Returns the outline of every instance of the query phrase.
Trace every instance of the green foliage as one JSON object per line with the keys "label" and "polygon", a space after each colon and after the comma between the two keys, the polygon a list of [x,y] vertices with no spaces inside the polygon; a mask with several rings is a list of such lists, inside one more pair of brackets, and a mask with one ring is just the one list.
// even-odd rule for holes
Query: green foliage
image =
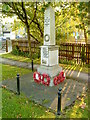
{"label": "green foliage", "polygon": [[[26,57],[30,58],[29,52],[24,52],[19,50],[18,46],[17,46],[14,48],[13,49],[11,53],[14,55]],[[36,53],[35,51],[32,55],[33,60],[34,59],[38,58],[39,60],[40,56],[40,50],[38,49],[37,48]]]}
{"label": "green foliage", "polygon": [[19,20],[14,20],[14,22],[11,27],[12,27],[12,31],[16,31],[15,32],[21,28],[22,26],[24,29],[25,25],[26,24],[24,24]]}
{"label": "green foliage", "polygon": [[29,57],[29,53],[27,51],[27,53],[19,50],[18,46],[17,46],[14,48],[13,49],[11,53],[14,55],[20,56]]}
{"label": "green foliage", "polygon": [[79,12],[77,14],[78,19],[79,17],[79,21],[78,25],[79,29],[83,29],[84,31],[85,42],[87,43],[87,39],[88,25],[89,20],[88,17],[89,12],[88,9],[89,9],[88,2],[80,2],[77,6],[77,8]]}
{"label": "green foliage", "polygon": [[39,60],[40,56],[40,49],[36,49],[38,50],[34,53],[33,52],[32,58],[34,59],[38,58]]}
{"label": "green foliage", "polygon": [[14,47],[11,53],[15,55],[19,55],[19,50],[17,45],[15,48]]}
{"label": "green foliage", "polygon": [[[37,2],[37,4],[34,2],[24,2],[26,12],[28,20],[28,21],[30,28],[30,34],[40,42],[42,43],[43,39],[44,25],[44,12],[46,8],[50,5],[55,9],[55,25],[57,32],[57,40],[63,39],[64,42],[64,33],[65,33],[65,37],[67,40],[67,36],[66,34],[70,34],[68,35],[71,36],[74,30],[75,32],[78,29],[83,29],[84,27],[82,25],[82,20],[85,23],[85,29],[87,25],[86,20],[87,22],[87,13],[88,15],[87,8],[87,1],[86,3],[82,2],[78,3],[80,2],[75,3],[71,2],[53,2],[55,3],[49,2]],[[24,26],[25,24],[25,15],[22,9],[22,4],[20,3],[14,3],[6,2],[8,3],[3,3],[3,13],[9,16],[10,16],[11,13],[13,16],[15,13],[22,22]],[[14,25],[13,30],[17,29]],[[10,8],[9,13],[7,6]],[[18,26],[18,22],[16,23],[17,25],[15,26]],[[82,16],[84,16],[83,19],[82,18]],[[6,9],[6,13],[5,11]],[[16,12],[17,11],[19,12]]]}
{"label": "green foliage", "polygon": [[2,10],[6,11],[7,12],[11,11],[10,10],[10,7],[7,5],[3,4],[2,6]]}
{"label": "green foliage", "polygon": [[2,3],[2,10],[3,18],[7,17],[5,16],[9,17],[7,16],[12,17],[14,14],[9,13],[11,12],[11,9],[9,5],[7,4]]}
{"label": "green foliage", "polygon": [[69,64],[74,65],[75,63],[75,61],[73,60],[67,61],[69,60],[63,59],[65,60],[60,60],[59,63],[64,64],[71,65]]}

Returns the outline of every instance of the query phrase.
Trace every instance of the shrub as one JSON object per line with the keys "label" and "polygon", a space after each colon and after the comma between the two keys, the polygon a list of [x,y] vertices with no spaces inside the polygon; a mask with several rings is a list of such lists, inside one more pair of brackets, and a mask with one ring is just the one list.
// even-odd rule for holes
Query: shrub
{"label": "shrub", "polygon": [[14,47],[11,53],[15,55],[19,55],[19,49],[17,45],[15,48]]}
{"label": "shrub", "polygon": [[33,53],[32,57],[33,59],[38,58],[39,60],[40,56],[40,50],[38,50],[34,53]]}
{"label": "shrub", "polygon": [[76,63],[75,62],[74,60],[67,61],[69,60],[64,59],[63,61],[62,58],[59,62],[59,63],[63,64],[67,64],[70,65],[68,64],[72,65]]}
{"label": "shrub", "polygon": [[[22,56],[30,58],[28,57],[30,57],[29,52],[24,52],[19,50],[18,46],[17,46],[14,48],[13,49],[11,53],[15,55],[19,55]],[[36,52],[33,53],[32,56],[33,59],[40,58],[40,50],[37,49]]]}

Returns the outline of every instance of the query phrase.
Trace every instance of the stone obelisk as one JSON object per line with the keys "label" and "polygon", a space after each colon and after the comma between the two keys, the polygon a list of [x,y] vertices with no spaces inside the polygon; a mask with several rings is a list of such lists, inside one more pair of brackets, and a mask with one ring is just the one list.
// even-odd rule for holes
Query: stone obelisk
{"label": "stone obelisk", "polygon": [[44,45],[39,47],[41,47],[41,64],[37,69],[37,71],[41,73],[41,74],[45,73],[49,75],[50,77],[51,82],[50,80],[50,86],[53,86],[53,79],[56,75],[62,71],[62,69],[59,65],[58,61],[59,47],[55,45],[55,13],[52,7],[50,6],[45,10],[44,17]]}

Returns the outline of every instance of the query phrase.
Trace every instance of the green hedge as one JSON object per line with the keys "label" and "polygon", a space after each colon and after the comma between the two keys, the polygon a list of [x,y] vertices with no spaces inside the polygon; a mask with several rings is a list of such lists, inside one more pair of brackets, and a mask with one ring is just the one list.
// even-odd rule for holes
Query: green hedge
{"label": "green hedge", "polygon": [[[18,46],[17,45],[14,49],[13,47],[12,54],[19,56],[29,57],[28,58],[30,57],[29,52],[24,52],[19,50]],[[33,59],[38,58],[40,58],[40,49],[35,48],[37,49],[36,52],[33,53],[32,56]]]}

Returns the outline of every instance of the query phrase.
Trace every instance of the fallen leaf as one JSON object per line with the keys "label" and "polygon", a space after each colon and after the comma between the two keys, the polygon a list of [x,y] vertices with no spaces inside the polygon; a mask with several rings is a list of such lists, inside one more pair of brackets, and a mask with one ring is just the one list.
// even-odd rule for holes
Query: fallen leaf
{"label": "fallen leaf", "polygon": [[85,97],[86,95],[87,94],[82,94],[82,97]]}
{"label": "fallen leaf", "polygon": [[2,88],[6,88],[6,86],[4,85],[2,85]]}
{"label": "fallen leaf", "polygon": [[86,103],[83,103],[78,107],[82,107],[80,108],[85,109],[86,105]]}
{"label": "fallen leaf", "polygon": [[19,114],[19,117],[21,117],[21,114]]}
{"label": "fallen leaf", "polygon": [[28,104],[28,101],[26,101],[26,104]]}
{"label": "fallen leaf", "polygon": [[70,100],[70,98],[67,98],[67,100]]}
{"label": "fallen leaf", "polygon": [[81,96],[77,96],[77,99],[81,101],[82,99],[82,97]]}

